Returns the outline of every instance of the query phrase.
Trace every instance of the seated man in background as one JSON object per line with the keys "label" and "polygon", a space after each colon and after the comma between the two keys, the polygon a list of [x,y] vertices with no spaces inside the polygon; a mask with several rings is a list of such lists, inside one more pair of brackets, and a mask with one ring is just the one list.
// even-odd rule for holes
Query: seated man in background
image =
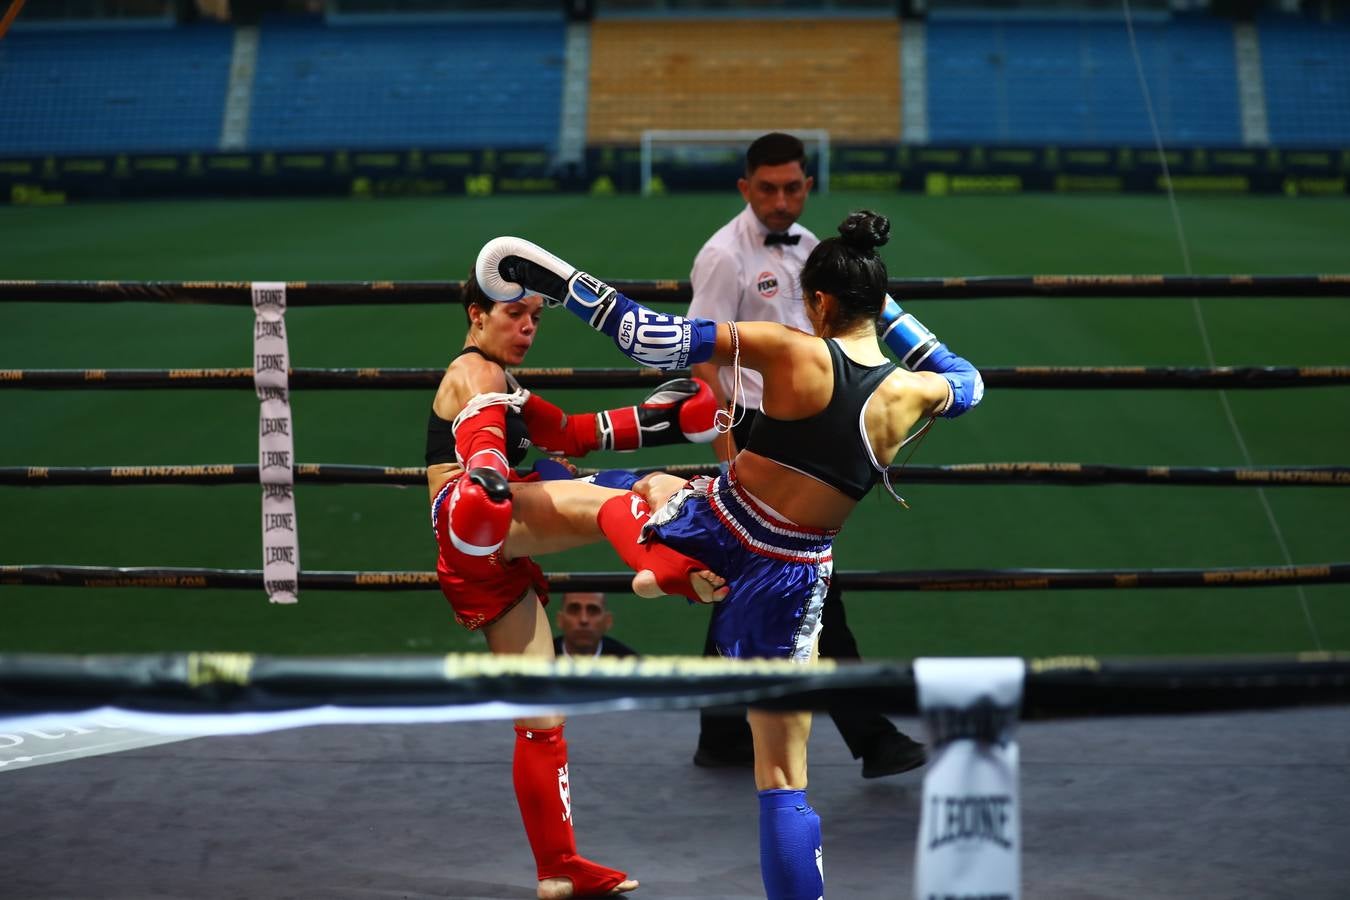
{"label": "seated man in background", "polygon": [[561,633],[554,638],[554,649],[558,657],[636,656],[636,652],[631,647],[607,635],[613,624],[613,615],[607,606],[605,594],[600,592],[568,592],[563,594],[561,606],[556,614],[556,624]]}

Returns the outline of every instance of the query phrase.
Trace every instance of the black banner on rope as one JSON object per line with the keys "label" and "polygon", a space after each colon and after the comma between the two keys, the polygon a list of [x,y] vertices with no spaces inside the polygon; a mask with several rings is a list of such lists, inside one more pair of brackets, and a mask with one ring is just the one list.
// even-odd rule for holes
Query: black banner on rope
{"label": "black banner on rope", "polygon": [[[1131,367],[990,367],[980,369],[987,387],[1023,389],[1255,389],[1329,386],[1350,383],[1350,366]],[[254,389],[252,368],[205,368],[201,369],[0,369],[0,389]],[[334,368],[288,370],[291,389],[434,389],[445,373],[442,368]],[[514,368],[510,370],[527,389],[650,388],[671,378],[688,376],[685,370],[664,371],[647,368]]]}
{"label": "black banner on rope", "polygon": [[[1101,465],[1074,463],[1025,462],[946,465],[911,465],[890,468],[891,478],[894,483],[1090,485],[1111,484],[1148,484],[1202,486],[1321,487],[1350,487],[1350,466],[1241,468]],[[259,475],[257,464],[213,464],[205,465],[154,465],[95,467],[0,466],[0,485],[39,487],[78,486],[257,484]],[[339,464],[296,464],[296,483],[331,484],[422,485],[425,481],[425,468]],[[716,474],[721,470],[713,463],[638,467],[640,474],[661,471],[687,478]],[[579,475],[594,475],[598,469],[579,469]]]}
{"label": "black banner on rope", "polygon": [[[1350,273],[1287,275],[1042,275],[891,279],[888,291],[900,302],[923,299],[958,300],[1021,297],[1100,298],[1147,297],[1191,298],[1286,297],[1350,297]],[[152,302],[251,305],[249,282],[80,281],[0,280],[0,302]],[[377,282],[287,282],[287,307],[414,304],[459,304],[463,281]],[[672,303],[687,306],[692,296],[688,280],[623,280],[608,283],[634,300],[650,304]]]}
{"label": "black banner on rope", "polygon": [[[836,572],[835,577],[844,589],[872,591],[1040,591],[1047,590],[1250,587],[1350,582],[1350,562],[1257,567],[1145,569],[1057,569],[927,570],[895,572],[857,570]],[[113,567],[21,564],[0,566],[0,585],[109,588],[152,588],[251,589],[262,587],[261,570],[166,567]],[[435,571],[306,571],[299,575],[300,588],[314,590],[360,590],[393,591],[439,589]],[[561,572],[545,574],[554,588],[563,591],[628,591],[631,581],[631,572]]]}
{"label": "black banner on rope", "polygon": [[[164,197],[343,196],[356,197],[588,193],[599,196],[642,189],[642,149],[637,144],[588,145],[581,165],[557,166],[546,147],[443,147],[366,150],[337,148],[250,151],[146,152],[0,157],[0,203],[45,206],[95,199]],[[1163,156],[1151,147],[970,144],[916,145],[893,143],[838,145],[831,152],[828,176],[835,190],[923,192],[934,196],[1042,192],[1116,194],[1123,192],[1232,194],[1281,193],[1290,196],[1345,196],[1350,182],[1350,151],[1317,147],[1263,148],[1192,146],[1168,148]],[[724,190],[743,172],[743,145],[685,144],[655,144],[651,158],[652,186],[660,191]],[[1164,157],[1171,177],[1164,178]]]}
{"label": "black banner on rope", "polygon": [[[1350,150],[1321,148],[1171,147],[1160,153],[1152,147],[1110,146],[1007,145],[978,143],[970,144],[847,144],[832,147],[828,177],[833,190],[922,192],[931,196],[1012,195],[1030,192],[1113,194],[1128,193],[1198,193],[1228,195],[1282,193],[1288,196],[1345,196],[1350,185]],[[722,190],[743,174],[743,145],[676,142],[654,142],[650,147],[650,189],[657,193]],[[585,158],[593,193],[641,190],[644,158],[640,146],[609,145],[589,147]],[[816,162],[811,158],[807,168],[815,172]],[[1164,159],[1170,178],[1164,176]]]}
{"label": "black banner on rope", "polygon": [[[683,709],[728,702],[797,709],[873,708],[899,714],[916,713],[916,687],[910,664],[901,662],[839,664],[827,659],[807,666],[783,660],[710,659],[698,657],[650,657],[547,660],[473,653],[442,656],[286,657],[231,653],[84,656],[0,653],[0,717],[114,707],[132,711],[183,714],[293,711],[321,707],[351,710],[459,706],[506,702],[582,711],[588,706],[633,709]],[[1298,656],[1119,660],[1082,656],[1027,660],[1022,718],[1230,710],[1350,702],[1350,654],[1312,653]]]}
{"label": "black banner on rope", "polygon": [[61,205],[71,201],[157,197],[326,196],[373,197],[447,195],[539,194],[582,189],[583,182],[555,171],[548,149],[540,147],[469,148],[194,152],[100,154],[71,157],[53,155],[0,158],[0,202],[40,206]]}

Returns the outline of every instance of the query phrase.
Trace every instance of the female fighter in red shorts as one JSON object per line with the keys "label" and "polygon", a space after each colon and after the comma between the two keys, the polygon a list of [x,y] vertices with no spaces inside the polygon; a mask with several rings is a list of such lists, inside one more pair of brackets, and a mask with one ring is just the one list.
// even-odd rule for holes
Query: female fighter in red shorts
{"label": "female fighter in red shorts", "polygon": [[[543,607],[548,601],[547,583],[532,557],[608,539],[635,568],[634,591],[642,596],[679,595],[704,603],[725,596],[724,581],[695,560],[659,544],[637,543],[651,510],[638,494],[574,480],[521,479],[514,470],[530,445],[574,457],[596,449],[630,450],[685,440],[708,441],[714,436],[715,401],[706,383],[684,378],[663,384],[639,406],[572,416],[518,385],[505,367],[520,365],[535,338],[543,300],[535,296],[514,304],[497,304],[486,298],[471,277],[463,294],[469,329],[461,353],[450,363],[438,389],[428,422],[426,460],[441,587],[461,626],[484,632],[491,653],[554,658],[550,626]],[[596,864],[578,855],[572,826],[567,751],[561,716],[516,719],[513,782],[527,836],[537,863],[539,899],[618,895],[639,886],[622,872]]]}

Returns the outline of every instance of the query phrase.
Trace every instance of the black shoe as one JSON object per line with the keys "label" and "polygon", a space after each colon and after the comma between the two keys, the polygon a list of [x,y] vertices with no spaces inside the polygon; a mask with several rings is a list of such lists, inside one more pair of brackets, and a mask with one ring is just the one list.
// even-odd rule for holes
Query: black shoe
{"label": "black shoe", "polygon": [[713,751],[699,745],[692,760],[696,766],[708,768],[741,767],[753,767],[754,761],[753,747],[742,747],[725,750]]}
{"label": "black shoe", "polygon": [[906,772],[923,766],[927,760],[924,745],[913,740],[903,733],[898,732],[883,736],[876,741],[871,749],[862,756],[862,778],[877,778]]}

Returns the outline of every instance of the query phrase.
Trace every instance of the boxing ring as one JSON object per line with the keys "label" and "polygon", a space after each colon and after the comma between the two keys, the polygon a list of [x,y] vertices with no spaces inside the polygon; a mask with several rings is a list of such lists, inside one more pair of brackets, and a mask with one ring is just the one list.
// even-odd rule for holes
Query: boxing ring
{"label": "boxing ring", "polygon": [[[532,865],[509,794],[510,757],[499,719],[529,708],[568,711],[581,850],[627,868],[644,884],[635,897],[761,897],[752,779],[748,770],[698,770],[689,765],[698,707],[737,701],[812,707],[868,702],[915,721],[901,727],[916,733],[926,719],[909,662],[789,667],[656,657],[619,665],[604,661],[532,663],[483,656],[330,658],[197,654],[82,656],[0,653],[0,796],[8,813],[0,853],[0,897],[531,897]],[[1350,878],[1350,822],[1342,809],[1350,787],[1350,653],[1313,652],[1281,657],[1101,659],[1092,656],[1028,659],[1019,711],[1022,897],[1344,897]],[[818,726],[811,741],[811,795],[826,824],[826,881],[830,898],[912,897],[922,773],[864,783],[839,742]],[[840,571],[845,590],[906,592],[1203,589],[1347,583],[1350,560],[1280,561],[1241,567]],[[945,484],[1135,485],[1326,490],[1350,486],[1350,466],[1217,467],[994,462],[897,467],[897,482]],[[890,292],[900,298],[1350,296],[1350,276],[1088,276],[896,280]],[[983,368],[990,390],[1299,389],[1350,383],[1350,367],[1128,367]],[[0,558],[0,585],[264,590],[265,569],[108,565],[38,564]],[[0,390],[258,390],[256,367],[232,369],[0,370]],[[0,467],[0,486],[217,485],[267,482],[260,464]],[[0,282],[0,301],[255,303],[250,283]],[[461,283],[286,283],[286,306],[455,303]],[[443,369],[291,369],[287,390],[434,390]],[[297,569],[296,590],[435,591],[434,572]],[[135,742],[118,754],[75,754],[59,765],[31,765],[34,746],[96,734],[174,728],[199,739]],[[423,484],[422,468],[293,461],[289,484]],[[671,373],[631,369],[519,369],[525,388],[654,387]],[[549,572],[554,590],[627,590],[624,572]],[[687,302],[687,283],[615,282],[616,288],[646,303]],[[712,466],[649,466],[692,476]]]}

